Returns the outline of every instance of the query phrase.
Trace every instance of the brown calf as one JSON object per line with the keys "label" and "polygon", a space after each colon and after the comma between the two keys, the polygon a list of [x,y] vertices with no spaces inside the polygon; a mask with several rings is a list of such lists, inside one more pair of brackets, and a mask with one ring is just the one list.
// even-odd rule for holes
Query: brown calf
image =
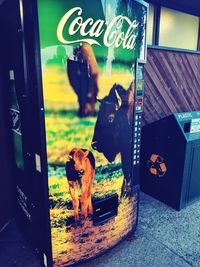
{"label": "brown calf", "polygon": [[94,179],[95,171],[95,160],[93,155],[90,151],[83,149],[78,148],[74,148],[68,155],[68,159],[66,163],[66,175],[68,180],[70,193],[71,195],[74,213],[75,220],[79,220],[79,216],[78,212],[79,206],[79,192],[81,188],[81,196],[80,200],[81,206],[81,215],[86,218],[88,214],[93,214],[93,210],[91,196],[92,184]]}

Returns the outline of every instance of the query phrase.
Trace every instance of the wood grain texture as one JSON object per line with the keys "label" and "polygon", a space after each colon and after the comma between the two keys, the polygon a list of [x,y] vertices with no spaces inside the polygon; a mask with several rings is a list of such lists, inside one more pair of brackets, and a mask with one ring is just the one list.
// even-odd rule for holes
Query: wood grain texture
{"label": "wood grain texture", "polygon": [[143,124],[147,124],[167,116],[174,112],[183,112],[195,110],[200,110],[200,55],[196,54],[161,50],[149,48],[148,51],[147,62],[145,66],[145,90],[144,105]]}

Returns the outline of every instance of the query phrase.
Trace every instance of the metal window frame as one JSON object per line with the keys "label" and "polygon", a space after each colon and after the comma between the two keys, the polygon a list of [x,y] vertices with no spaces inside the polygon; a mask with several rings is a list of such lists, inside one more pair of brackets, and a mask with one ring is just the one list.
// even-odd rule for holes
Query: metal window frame
{"label": "metal window frame", "polygon": [[199,23],[198,36],[197,47],[197,51],[199,51],[200,53],[200,16],[199,18]]}
{"label": "metal window frame", "polygon": [[[190,13],[188,13],[188,11],[179,10],[175,9],[172,7],[170,7],[162,5],[163,6],[154,3],[150,1],[147,1],[154,6],[154,13],[153,28],[152,45],[148,45],[147,47],[149,48],[153,48],[163,50],[173,51],[180,52],[184,52],[196,54],[200,54],[200,16],[195,15]],[[184,49],[180,48],[176,48],[165,46],[160,46],[159,44],[160,30],[160,26],[161,8],[163,7],[170,8],[173,10],[175,10],[181,12],[198,17],[199,19],[199,26],[197,40],[197,46],[196,50]]]}
{"label": "metal window frame", "polygon": [[196,50],[183,49],[179,48],[168,47],[155,45],[147,45],[147,49],[151,49],[162,50],[174,52],[178,52],[183,53],[193,54],[200,55],[200,51]]}

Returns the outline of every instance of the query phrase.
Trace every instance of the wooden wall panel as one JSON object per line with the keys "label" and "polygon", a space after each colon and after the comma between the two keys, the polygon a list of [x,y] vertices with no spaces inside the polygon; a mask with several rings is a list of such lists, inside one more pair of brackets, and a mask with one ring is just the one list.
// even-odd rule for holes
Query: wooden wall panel
{"label": "wooden wall panel", "polygon": [[144,110],[144,124],[150,123],[159,119],[167,116],[174,112],[183,112],[195,110],[200,110],[200,55],[196,54],[180,52],[169,51],[149,48],[148,51],[147,62],[145,66],[145,87]]}

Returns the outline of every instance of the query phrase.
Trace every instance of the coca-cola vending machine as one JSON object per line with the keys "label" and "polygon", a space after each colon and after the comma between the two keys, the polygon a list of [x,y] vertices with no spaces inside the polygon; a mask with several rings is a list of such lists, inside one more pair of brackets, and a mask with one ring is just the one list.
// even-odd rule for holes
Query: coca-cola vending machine
{"label": "coca-cola vending machine", "polygon": [[138,174],[139,167],[141,119],[143,108],[144,83],[143,70],[146,57],[146,31],[148,6],[144,1],[114,0],[97,0],[93,1],[81,0],[19,0],[19,14],[18,41],[21,45],[21,74],[24,78],[17,82],[18,64],[9,70],[12,99],[11,110],[13,121],[13,132],[16,150],[16,169],[18,173],[16,181],[19,220],[31,244],[45,266],[69,266],[96,257],[117,244],[135,230],[137,224],[139,195]]}

